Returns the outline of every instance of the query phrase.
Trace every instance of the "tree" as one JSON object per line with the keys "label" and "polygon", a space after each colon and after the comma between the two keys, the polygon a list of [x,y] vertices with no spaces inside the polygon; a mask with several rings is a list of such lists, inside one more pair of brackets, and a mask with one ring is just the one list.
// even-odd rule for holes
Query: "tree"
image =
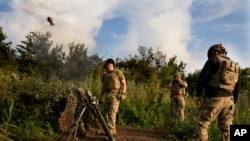
{"label": "tree", "polygon": [[15,50],[11,48],[11,46],[12,42],[5,42],[5,41],[7,38],[6,34],[3,33],[2,28],[1,26],[0,29],[0,67],[12,69],[15,67],[16,67],[16,61]]}
{"label": "tree", "polygon": [[178,71],[181,72],[183,80],[184,78],[185,80],[184,72],[186,65],[187,64],[182,61],[181,60],[178,64],[177,57],[178,56],[174,56],[171,58],[169,58],[168,63],[167,61],[166,65],[162,66],[160,69],[159,74],[159,78],[161,78],[161,86],[165,86],[168,85],[171,80],[176,72]]}
{"label": "tree", "polygon": [[178,71],[184,72],[184,71],[186,64],[182,61],[178,64],[177,60],[177,56],[171,57],[167,63],[167,55],[160,51],[160,48],[157,49],[156,52],[150,47],[149,48],[141,46],[140,45],[138,49],[139,55],[130,56],[130,58],[126,60],[119,63],[119,66],[123,67],[126,71],[127,78],[135,80],[135,82],[141,82],[145,83],[154,82],[158,83],[162,85],[166,85],[166,82],[170,81],[170,80],[175,72]]}
{"label": "tree", "polygon": [[63,73],[65,77],[63,78],[68,79],[84,80],[90,73],[94,71],[92,61],[96,59],[99,60],[94,56],[91,58],[88,57],[87,53],[87,49],[84,44],[78,44],[72,43],[70,44],[69,45],[69,53],[66,57],[66,59],[64,71]]}
{"label": "tree", "polygon": [[250,83],[250,68],[244,68],[246,69],[241,69],[241,91],[245,91],[248,92],[249,91]]}
{"label": "tree", "polygon": [[189,95],[194,96],[195,96],[196,92],[196,86],[198,79],[198,78],[200,74],[200,70],[196,70],[195,72],[191,73],[188,74],[186,78],[186,80],[188,84],[187,90],[189,94]]}
{"label": "tree", "polygon": [[21,73],[25,73],[33,75],[40,75],[44,77],[44,78],[48,78],[55,74],[58,74],[62,69],[63,65],[63,61],[65,54],[62,50],[62,46],[60,47],[56,47],[52,49],[51,50],[53,43],[50,39],[52,35],[48,32],[44,34],[43,34],[39,32],[29,32],[31,33],[26,36],[27,41],[22,41],[20,42],[24,45],[17,45],[17,51],[19,52],[18,61],[19,66],[18,68]]}
{"label": "tree", "polygon": [[59,76],[62,74],[64,66],[65,56],[66,56],[65,52],[62,51],[63,46],[61,45],[62,46],[57,46],[50,51],[49,59],[50,61],[48,63],[48,67],[49,65],[52,69],[54,74],[53,75],[61,77]]}
{"label": "tree", "polygon": [[89,61],[91,62],[91,66],[90,66],[91,68],[89,69],[93,72],[92,74],[93,78],[97,78],[98,76],[102,76],[104,71],[103,68],[104,70],[103,66],[104,62],[103,59],[98,56],[98,54],[94,54],[89,57]]}

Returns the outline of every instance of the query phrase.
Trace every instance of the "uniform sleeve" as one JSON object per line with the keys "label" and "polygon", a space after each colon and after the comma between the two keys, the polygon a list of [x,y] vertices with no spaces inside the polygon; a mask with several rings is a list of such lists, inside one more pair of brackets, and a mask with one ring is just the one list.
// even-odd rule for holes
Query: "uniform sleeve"
{"label": "uniform sleeve", "polygon": [[234,101],[235,105],[238,99],[238,95],[240,90],[241,82],[241,75],[240,74],[242,73],[239,73],[238,81],[237,82],[235,86],[235,88],[233,92]]}
{"label": "uniform sleeve", "polygon": [[199,74],[198,80],[196,86],[196,96],[199,97],[200,97],[203,91],[204,86],[206,79],[209,74],[210,68],[210,63],[212,63],[208,60],[205,64],[201,71],[200,76]]}
{"label": "uniform sleeve", "polygon": [[125,77],[122,71],[118,70],[118,74],[120,82],[121,80],[125,80]]}
{"label": "uniform sleeve", "polygon": [[181,80],[180,84],[182,85],[180,86],[187,88],[188,86],[187,82],[185,80]]}

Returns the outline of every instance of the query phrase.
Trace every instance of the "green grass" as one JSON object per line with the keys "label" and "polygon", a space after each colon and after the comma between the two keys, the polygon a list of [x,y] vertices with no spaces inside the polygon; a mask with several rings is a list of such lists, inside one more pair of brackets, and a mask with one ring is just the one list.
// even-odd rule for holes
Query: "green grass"
{"label": "green grass", "polygon": [[[48,80],[43,80],[39,78],[29,77],[23,77],[20,79],[13,81],[14,77],[10,74],[3,75],[0,75],[0,97],[1,103],[0,107],[1,111],[0,128],[0,137],[18,140],[19,139],[37,136],[55,136],[60,132],[58,128],[58,119],[64,107],[64,102],[69,90],[72,86],[81,88],[91,91],[93,95],[99,97],[101,86],[100,78],[98,76],[96,79],[88,78],[84,81],[61,81],[55,78]],[[169,110],[170,105],[169,90],[161,88],[156,83],[144,84],[136,84],[132,81],[127,81],[127,99],[123,102],[121,102],[119,111],[117,116],[117,124],[125,126],[133,126],[147,129],[166,128],[166,134],[165,138],[168,140],[192,140],[194,137],[194,131],[197,113],[198,109],[193,98],[188,96],[186,103],[185,116],[185,122],[176,122],[171,119]],[[236,105],[234,120],[234,124],[250,124],[250,95],[248,91],[241,91],[238,102]],[[215,141],[219,139],[220,133],[216,121],[210,125],[209,134],[209,139]],[[102,109],[101,104],[100,107]]]}

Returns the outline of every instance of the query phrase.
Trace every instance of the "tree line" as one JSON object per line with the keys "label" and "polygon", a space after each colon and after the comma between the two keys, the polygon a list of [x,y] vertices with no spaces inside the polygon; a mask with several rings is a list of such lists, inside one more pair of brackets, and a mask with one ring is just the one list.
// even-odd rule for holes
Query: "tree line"
{"label": "tree line", "polygon": [[[0,118],[0,138],[13,138],[16,140],[21,140],[25,138],[46,135],[52,136],[54,131],[58,134],[58,120],[62,111],[63,111],[66,103],[66,99],[71,85],[74,84],[78,87],[90,89],[97,97],[101,86],[100,81],[103,71],[103,65],[106,60],[97,54],[89,55],[87,49],[84,44],[68,43],[69,52],[63,52],[63,45],[54,45],[51,39],[51,33],[30,32],[24,41],[12,48],[12,42],[6,42],[7,37],[0,26],[0,102]],[[142,127],[151,128],[163,126],[169,127],[168,134],[171,140],[176,140],[172,138],[176,136],[183,137],[183,132],[188,139],[192,138],[194,121],[197,109],[195,105],[192,97],[187,99],[187,120],[185,124],[182,123],[177,126],[172,127],[173,123],[170,119],[169,112],[169,92],[166,88],[176,71],[180,71],[188,84],[187,92],[191,96],[195,95],[195,87],[200,71],[199,69],[191,73],[185,74],[186,63],[182,61],[177,61],[177,56],[170,57],[165,54],[158,47],[155,51],[150,47],[138,46],[138,53],[134,55],[129,55],[125,58],[113,58],[116,62],[116,66],[124,72],[128,83],[128,97],[126,102],[122,103],[118,118],[119,124],[126,125],[134,125]],[[250,68],[241,68],[241,74],[242,82],[240,100],[236,113],[235,123],[249,123],[249,113],[247,110],[249,106]],[[215,133],[219,132],[214,129]],[[210,135],[215,138],[214,134]]]}
{"label": "tree line", "polygon": [[[16,47],[12,47],[12,42],[6,42],[7,36],[3,31],[1,26],[0,29],[0,69],[7,71],[11,71],[18,74],[23,74],[31,76],[38,76],[47,79],[54,77],[56,77],[62,80],[84,80],[89,76],[96,77],[102,75],[103,71],[103,65],[105,60],[97,54],[89,55],[87,49],[84,44],[72,42],[68,44],[69,52],[63,51],[63,45],[54,45],[52,39],[51,41],[52,34],[48,32],[46,33],[42,33],[37,31],[31,32],[26,36],[26,40],[20,42]],[[165,87],[169,82],[176,71],[182,72],[183,78],[187,80],[189,86],[187,90],[193,96],[195,92],[195,86],[200,70],[190,73],[185,76],[185,71],[186,63],[182,61],[178,62],[176,56],[169,57],[158,48],[154,51],[152,47],[138,46],[138,54],[134,55],[129,55],[125,58],[115,58],[118,67],[124,71],[127,80],[135,81],[135,83],[154,83],[158,84],[162,87]],[[241,68],[242,82],[242,89],[247,90],[250,84],[249,78],[250,76],[250,68]]]}

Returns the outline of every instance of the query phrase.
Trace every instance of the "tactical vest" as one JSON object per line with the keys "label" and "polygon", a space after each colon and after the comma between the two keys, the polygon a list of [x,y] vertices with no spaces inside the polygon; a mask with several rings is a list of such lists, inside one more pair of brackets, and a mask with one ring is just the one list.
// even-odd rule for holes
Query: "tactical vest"
{"label": "tactical vest", "polygon": [[234,89],[236,83],[237,83],[239,75],[240,69],[240,67],[238,63],[233,61],[226,57],[222,56],[217,56],[217,58],[219,62],[219,67],[216,73],[211,75],[209,79],[208,80],[208,85],[214,88],[219,88],[232,92]]}
{"label": "tactical vest", "polygon": [[105,89],[105,90],[117,92],[115,91],[119,92],[117,91],[119,90],[121,86],[119,76],[119,70],[115,69],[113,72],[107,73],[104,75],[103,81]]}
{"label": "tactical vest", "polygon": [[171,93],[171,95],[185,95],[185,88],[183,85],[182,87],[178,81],[178,83],[174,82],[172,82]]}

